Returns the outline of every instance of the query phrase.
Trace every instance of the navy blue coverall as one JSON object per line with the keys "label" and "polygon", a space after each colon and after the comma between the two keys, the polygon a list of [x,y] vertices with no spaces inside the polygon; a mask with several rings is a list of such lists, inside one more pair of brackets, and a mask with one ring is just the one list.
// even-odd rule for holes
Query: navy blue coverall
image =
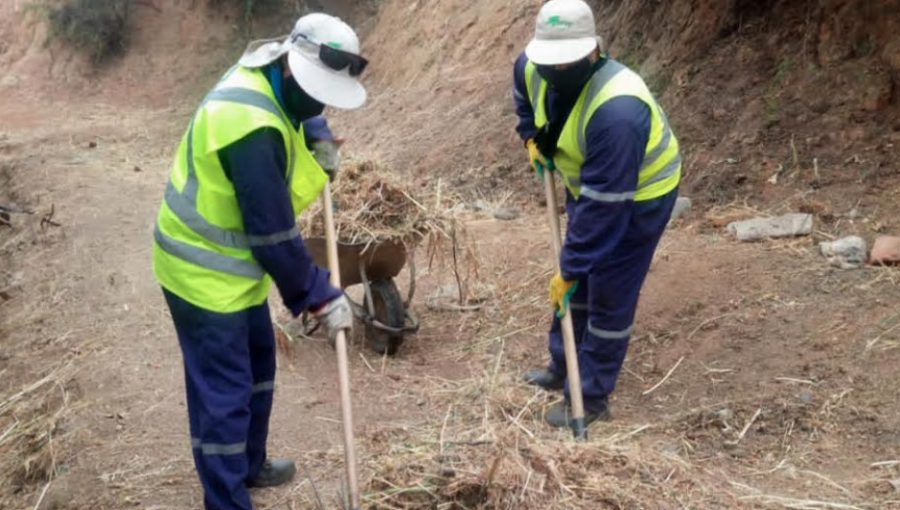
{"label": "navy blue coverall", "polygon": [[[567,189],[566,205],[568,224],[560,260],[562,278],[580,282],[571,302],[585,406],[588,411],[603,411],[607,396],[613,391],[627,351],[640,292],[656,248],[668,222],[678,193],[677,189],[661,197],[646,201],[599,202],[584,196],[575,199]],[[589,120],[586,129],[587,152],[581,171],[581,184],[602,193],[636,192],[639,173],[650,134],[651,118],[649,107],[637,97],[624,96],[611,99],[600,106]],[[517,131],[524,142],[538,133],[525,79],[526,56],[522,53],[514,65],[514,98],[518,119]],[[567,375],[560,320],[554,315],[549,335],[550,370],[561,376]],[[566,122],[574,102],[572,98],[564,98],[550,87],[545,101],[550,123]],[[568,380],[565,391],[568,399]]]}
{"label": "navy blue coverall", "polygon": [[[198,307],[163,289],[174,323],[183,355],[189,420],[194,460],[204,491],[205,508],[209,510],[248,510],[253,509],[246,483],[257,476],[266,458],[266,445],[276,369],[276,344],[268,303],[233,313],[217,313]],[[287,161],[282,134],[273,127],[253,132],[217,153],[221,164],[233,184],[247,235],[266,236],[290,230],[296,224],[285,175]],[[340,291],[329,284],[329,272],[315,265],[301,238],[297,236],[277,244],[252,247],[253,256],[273,279],[286,305],[295,316],[307,309],[314,309],[340,295]],[[318,116],[305,122],[312,129],[307,138],[333,139],[324,119]],[[269,79],[283,108],[279,80]]]}

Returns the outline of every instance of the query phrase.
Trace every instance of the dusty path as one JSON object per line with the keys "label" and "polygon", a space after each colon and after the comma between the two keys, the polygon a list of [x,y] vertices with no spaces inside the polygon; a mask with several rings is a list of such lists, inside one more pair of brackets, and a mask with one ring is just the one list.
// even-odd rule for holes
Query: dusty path
{"label": "dusty path", "polygon": [[[57,367],[71,369],[62,388],[68,399],[49,486],[45,477],[0,501],[0,508],[32,508],[46,486],[41,508],[199,508],[202,497],[190,462],[180,354],[164,304],[150,270],[150,235],[172,152],[191,107],[127,111],[97,104],[35,110],[26,103],[7,103],[1,115],[10,120],[1,136],[3,199],[34,208],[35,216],[15,216],[16,229],[1,231],[0,252],[11,266],[2,270],[0,313],[0,391],[6,396]],[[617,422],[596,432],[646,431],[629,439],[634,445],[678,454],[704,468],[682,475],[708,477],[712,485],[729,480],[776,493],[896,509],[886,485],[894,473],[870,469],[870,464],[900,458],[898,387],[895,368],[900,352],[892,327],[898,299],[897,274],[888,270],[841,272],[823,267],[806,241],[738,246],[711,232],[700,233],[697,223],[666,235],[647,287],[633,347],[615,401]],[[420,445],[393,442],[395,437],[436,430],[446,439],[472,433],[451,419],[449,395],[471,381],[489,378],[492,387],[519,388],[515,374],[544,359],[546,234],[540,210],[527,208],[524,217],[509,223],[474,216],[469,226],[477,237],[482,282],[493,294],[483,310],[468,315],[425,311],[421,300],[448,277],[436,271],[422,275],[417,305],[423,313],[423,331],[395,359],[381,360],[358,346],[351,353],[359,434],[365,474],[374,472],[368,451],[398,447],[398,456]],[[326,498],[333,498],[341,457],[333,352],[322,342],[304,341],[280,359],[271,453],[305,459]],[[265,491],[256,495],[258,507],[312,507],[309,482],[301,477],[291,489]],[[52,207],[58,227],[40,227],[40,220]],[[543,437],[554,437],[534,419],[524,425]],[[677,369],[659,390],[643,394],[677,365]],[[538,407],[551,403],[553,397],[533,394]],[[747,422],[752,425],[735,445],[728,446]],[[751,491],[748,506],[769,501]],[[725,484],[726,489],[747,497],[747,490]]]}
{"label": "dusty path", "polygon": [[[49,497],[62,501],[71,496],[115,509],[125,498],[149,507],[196,508],[200,497],[189,455],[180,353],[162,297],[150,270],[150,238],[172,151],[190,109],[128,112],[95,105],[58,111],[29,112],[29,121],[7,126],[4,154],[13,197],[43,214],[53,206],[59,227],[36,228],[38,218],[23,218],[30,223],[17,234],[24,244],[15,250],[16,239],[3,238],[4,246],[15,256],[17,281],[11,300],[3,304],[3,329],[9,336],[2,347],[11,361],[3,365],[14,376],[3,381],[6,390],[27,379],[39,356],[76,365],[78,402],[73,406],[68,440],[78,451],[72,458],[60,459],[69,474],[55,483]],[[321,342],[299,346],[292,357],[280,361],[271,453],[296,457],[309,450],[326,450],[340,444],[333,353]],[[415,417],[408,411],[417,409],[386,378],[362,387],[358,395],[360,424],[371,421],[402,426]],[[375,397],[393,394],[400,398],[386,399]]]}

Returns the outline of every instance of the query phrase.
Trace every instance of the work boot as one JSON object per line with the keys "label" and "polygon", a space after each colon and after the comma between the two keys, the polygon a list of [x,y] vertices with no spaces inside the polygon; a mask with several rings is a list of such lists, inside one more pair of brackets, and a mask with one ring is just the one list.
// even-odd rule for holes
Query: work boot
{"label": "work boot", "polygon": [[248,487],[272,487],[282,485],[291,481],[296,473],[296,468],[294,462],[289,459],[272,459],[265,461],[256,477],[246,483]]}
{"label": "work boot", "polygon": [[[545,414],[545,420],[550,426],[560,428],[570,428],[573,426],[572,415],[572,410],[568,401],[562,401],[555,404],[548,409]],[[601,401],[592,403],[591,407],[585,409],[585,427],[596,421],[609,421],[611,416],[609,409],[608,402],[605,398]]]}
{"label": "work boot", "polygon": [[526,373],[523,378],[526,383],[531,385],[535,385],[549,391],[555,391],[562,390],[565,385],[565,377],[559,375],[545,368],[531,370]]}

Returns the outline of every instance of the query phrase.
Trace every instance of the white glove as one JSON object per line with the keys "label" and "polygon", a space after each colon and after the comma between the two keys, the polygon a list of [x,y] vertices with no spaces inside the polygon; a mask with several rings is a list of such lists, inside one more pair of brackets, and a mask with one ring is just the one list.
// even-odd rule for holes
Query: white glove
{"label": "white glove", "polygon": [[337,142],[329,140],[317,140],[311,143],[314,158],[328,175],[330,180],[334,181],[340,166],[339,145]]}
{"label": "white glove", "polygon": [[338,331],[345,330],[349,333],[352,329],[354,317],[349,302],[342,293],[340,296],[332,300],[319,310],[313,314],[320,323],[324,325],[328,337],[331,342],[335,342]]}

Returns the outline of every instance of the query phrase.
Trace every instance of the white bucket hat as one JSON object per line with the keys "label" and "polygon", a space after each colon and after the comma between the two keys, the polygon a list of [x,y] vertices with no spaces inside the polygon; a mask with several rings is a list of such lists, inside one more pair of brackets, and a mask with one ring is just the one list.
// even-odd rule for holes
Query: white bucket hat
{"label": "white bucket hat", "polygon": [[537,18],[534,37],[527,46],[525,52],[529,60],[537,65],[558,65],[571,63],[583,59],[598,47],[599,41],[596,32],[593,13],[590,7],[582,0],[551,0],[542,7]]}
{"label": "white bucket hat", "polygon": [[365,103],[367,95],[365,89],[355,76],[351,76],[350,67],[337,70],[327,65],[320,59],[320,46],[325,45],[338,50],[355,55],[360,55],[360,44],[357,36],[351,27],[336,17],[319,13],[315,13],[300,17],[289,37],[254,41],[249,44],[239,62],[242,66],[252,68],[266,66],[288,53],[289,67],[294,78],[304,91],[321,103],[341,109],[352,109],[360,107]]}

